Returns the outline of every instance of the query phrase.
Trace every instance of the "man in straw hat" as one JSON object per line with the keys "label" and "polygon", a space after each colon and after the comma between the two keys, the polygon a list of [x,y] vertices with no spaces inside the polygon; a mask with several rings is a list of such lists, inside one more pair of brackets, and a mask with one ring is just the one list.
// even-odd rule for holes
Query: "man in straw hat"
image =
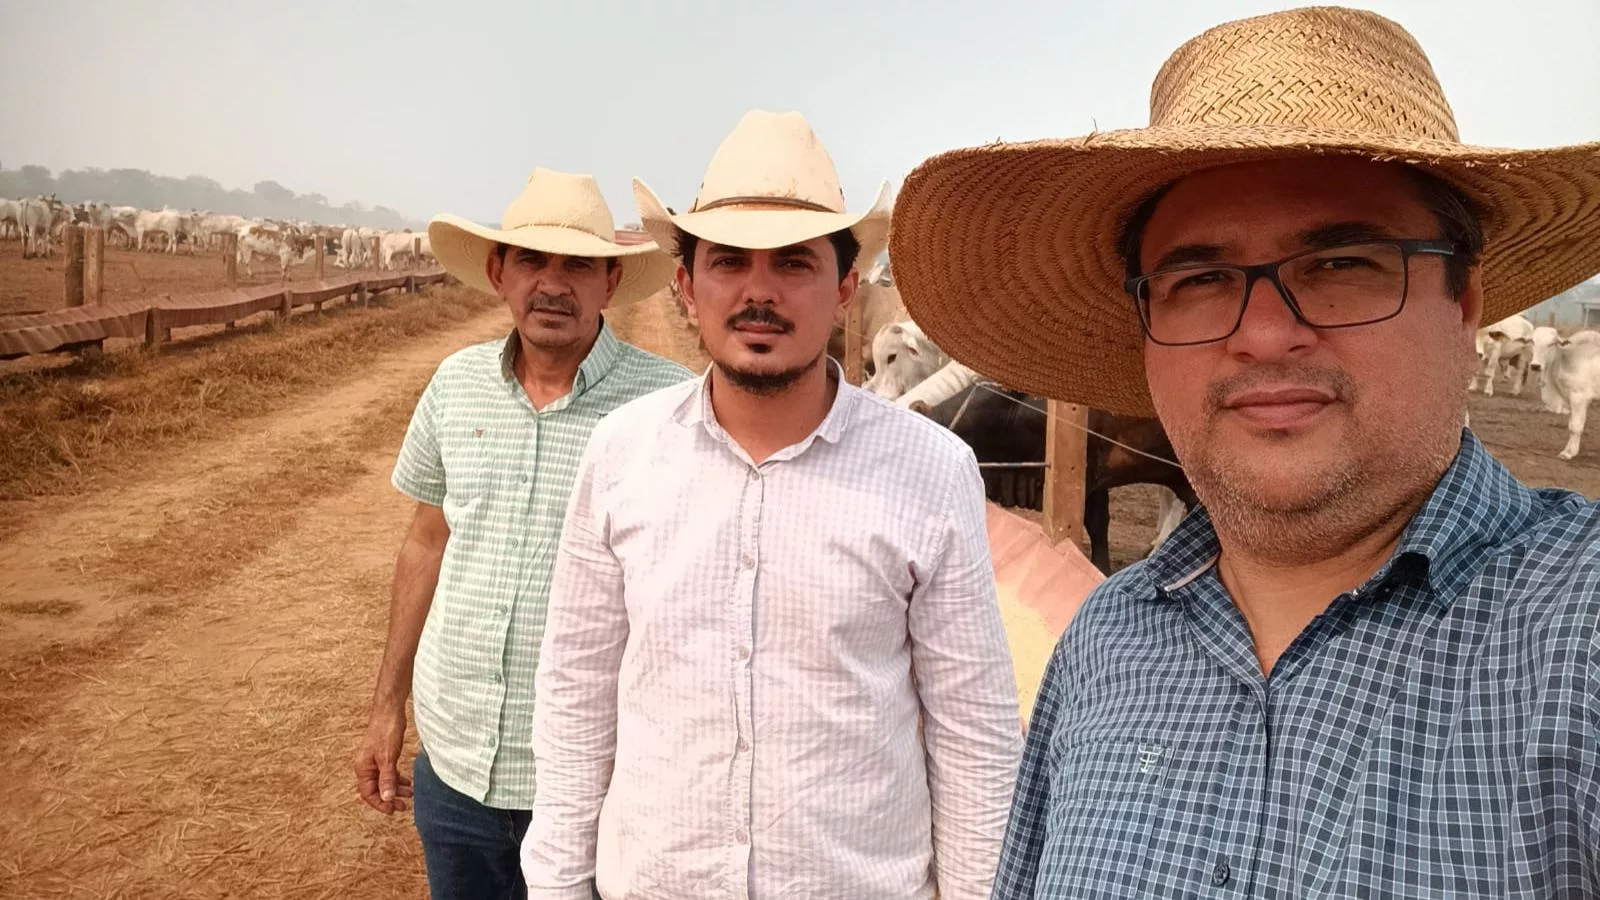
{"label": "man in straw hat", "polygon": [[[1525,488],[1461,425],[1478,324],[1512,314],[1600,270],[1600,144],[1523,152],[1463,145],[1425,53],[1402,27],[1370,12],[1318,7],[1221,24],[1179,47],[1155,77],[1148,128],[951,152],[926,161],[908,178],[897,206],[892,256],[908,308],[927,334],[956,358],[1011,386],[1116,412],[1158,414],[1202,502],[1153,556],[1101,584],[1059,642],[1037,698],[996,888],[997,897],[1216,896],[1590,897],[1600,891],[1600,563],[1597,510],[1574,492]],[[999,272],[1011,290],[990,290]]]}
{"label": "man in straw hat", "polygon": [[[361,799],[385,814],[402,808],[412,790],[433,898],[522,896],[518,850],[533,798],[534,761],[530,741],[534,673],[561,521],[581,453],[597,420],[629,400],[692,377],[687,369],[618,340],[604,320],[602,310],[634,302],[667,286],[674,263],[654,242],[618,245],[612,217],[593,177],[536,169],[495,230],[446,213],[430,222],[429,238],[441,265],[467,285],[503,298],[515,324],[507,337],[463,349],[442,361],[413,414],[392,481],[418,505],[397,562],[387,643],[366,735],[354,762]],[[421,747],[414,765],[414,786],[396,768],[405,732],[407,695],[413,696]]]}
{"label": "man in straw hat", "polygon": [[889,230],[886,186],[868,212],[847,212],[831,158],[801,115],[754,111],[720,144],[691,209],[671,215],[643,183],[634,183],[643,222],[658,243],[679,253],[678,285],[712,362],[703,377],[630,404],[599,425],[582,464],[565,527],[535,689],[536,799],[522,857],[531,898],[578,898],[592,876],[602,897],[798,897],[987,898],[1021,749],[1016,690],[997,603],[984,525],[983,489],[973,453],[948,432],[850,385],[824,348],[856,294],[856,259],[877,256]]}

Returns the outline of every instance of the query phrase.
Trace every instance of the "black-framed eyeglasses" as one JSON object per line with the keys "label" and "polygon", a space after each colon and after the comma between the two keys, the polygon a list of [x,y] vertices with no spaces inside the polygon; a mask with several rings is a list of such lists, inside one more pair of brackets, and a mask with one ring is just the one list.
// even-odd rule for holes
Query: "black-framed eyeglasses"
{"label": "black-framed eyeglasses", "polygon": [[1203,263],[1178,266],[1127,279],[1123,285],[1135,302],[1144,332],[1153,343],[1171,346],[1203,344],[1226,339],[1237,331],[1257,278],[1270,281],[1297,320],[1313,328],[1328,329],[1368,325],[1394,317],[1403,309],[1407,294],[1409,258],[1415,255],[1455,256],[1455,245],[1441,240],[1375,240],[1304,251],[1277,261],[1250,266]]}

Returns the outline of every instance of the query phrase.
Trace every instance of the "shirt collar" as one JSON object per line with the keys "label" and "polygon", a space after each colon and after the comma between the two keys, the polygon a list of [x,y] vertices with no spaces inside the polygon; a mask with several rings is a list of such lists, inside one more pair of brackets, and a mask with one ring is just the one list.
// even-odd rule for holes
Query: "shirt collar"
{"label": "shirt collar", "polygon": [[[811,435],[788,450],[775,454],[773,459],[788,458],[801,452],[816,438],[837,445],[848,428],[862,393],[861,389],[846,382],[841,365],[831,357],[825,357],[825,361],[837,382],[837,390],[829,412]],[[723,441],[730,440],[715,418],[711,402],[710,380],[714,364],[708,366],[699,378],[695,390],[674,410],[673,419],[683,426],[703,426],[713,437]]]}
{"label": "shirt collar", "polygon": [[[596,340],[580,366],[574,380],[571,395],[574,399],[602,380],[611,370],[621,357],[622,351],[621,341],[615,337],[603,315]],[[518,331],[514,327],[503,343],[500,354],[501,373],[507,382],[515,380],[514,362],[521,345]]]}
{"label": "shirt collar", "polygon": [[[1434,601],[1448,608],[1464,582],[1474,576],[1494,550],[1526,529],[1537,511],[1536,492],[1517,481],[1504,466],[1494,459],[1471,432],[1463,428],[1459,452],[1430,495],[1406,527],[1394,553],[1368,583],[1377,584],[1387,579],[1402,560],[1414,559],[1423,564]],[[1194,511],[1146,561],[1145,571],[1150,583],[1150,595],[1159,599],[1197,579],[1215,564],[1221,548],[1208,512],[1202,507]]]}

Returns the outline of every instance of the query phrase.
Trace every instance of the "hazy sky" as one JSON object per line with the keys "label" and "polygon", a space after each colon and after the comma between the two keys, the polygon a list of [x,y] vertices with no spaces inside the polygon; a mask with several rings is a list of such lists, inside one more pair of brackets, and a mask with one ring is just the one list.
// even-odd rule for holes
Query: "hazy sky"
{"label": "hazy sky", "polygon": [[[232,189],[270,178],[297,192],[391,206],[418,220],[444,210],[495,223],[534,165],[597,175],[618,224],[637,218],[629,180],[640,175],[677,209],[688,205],[716,146],[749,108],[803,111],[833,154],[852,209],[868,204],[880,178],[895,184],[919,161],[942,150],[990,141],[1071,135],[1146,124],[1149,85],[1164,58],[1186,38],[1215,23],[1298,4],[1243,0],[1117,0],[1113,2],[915,2],[681,3],[274,0],[267,2],[0,1],[0,166],[140,168],[168,176],[206,175]],[[1446,90],[1465,141],[1528,148],[1600,140],[1600,1],[1580,0],[1376,0],[1362,5],[1394,18],[1419,38]]]}

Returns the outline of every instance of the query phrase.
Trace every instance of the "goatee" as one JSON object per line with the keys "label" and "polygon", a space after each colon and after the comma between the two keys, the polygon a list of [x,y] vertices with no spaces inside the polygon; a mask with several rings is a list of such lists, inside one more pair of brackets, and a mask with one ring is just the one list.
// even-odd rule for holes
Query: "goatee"
{"label": "goatee", "polygon": [[747,393],[757,396],[768,397],[780,394],[787,390],[818,365],[826,356],[825,351],[802,365],[779,371],[757,371],[738,369],[723,365],[718,366],[729,383]]}

